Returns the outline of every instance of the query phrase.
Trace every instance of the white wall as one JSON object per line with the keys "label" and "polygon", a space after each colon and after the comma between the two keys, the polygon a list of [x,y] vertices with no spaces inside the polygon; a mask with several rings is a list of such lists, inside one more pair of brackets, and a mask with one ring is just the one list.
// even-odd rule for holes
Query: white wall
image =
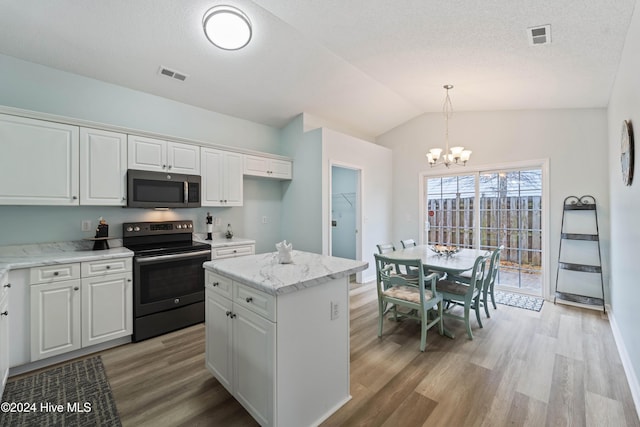
{"label": "white wall", "polygon": [[[547,278],[546,282],[554,289],[563,201],[566,196],[591,194],[597,199],[605,275],[605,283],[609,270],[609,211],[607,145],[607,122],[605,109],[584,109],[578,110],[513,111],[483,112],[455,112],[449,124],[450,144],[462,145],[473,151],[468,168],[479,168],[534,159],[549,159],[550,219],[548,229],[549,237]],[[398,245],[401,238],[420,238],[419,173],[434,171],[428,165],[425,155],[429,148],[442,147],[444,143],[444,119],[442,114],[424,114],[392,130],[378,138],[377,143],[393,149],[393,239]],[[442,172],[464,172],[464,168],[446,170],[442,165]]]}
{"label": "white wall", "polygon": [[[638,412],[640,412],[640,312],[637,305],[640,300],[640,287],[638,283],[638,251],[640,239],[640,227],[638,223],[640,208],[640,77],[640,13],[640,8],[636,7],[629,29],[619,69],[610,100],[608,112],[609,130],[608,134],[609,184],[611,211],[611,278],[610,282],[612,310],[610,314],[618,347],[623,358]],[[623,120],[632,120],[635,136],[635,177],[631,186],[625,186],[622,181],[620,163],[620,139]]]}
{"label": "white wall", "polygon": [[375,265],[373,255],[376,251],[376,244],[389,241],[391,237],[392,211],[391,205],[392,177],[391,169],[392,165],[392,152],[387,148],[347,135],[323,127],[322,132],[323,149],[322,156],[323,207],[323,218],[322,222],[323,234],[323,253],[328,253],[329,241],[330,214],[328,201],[331,196],[330,187],[331,162],[337,162],[361,169],[363,225],[361,231],[362,246],[360,259],[369,263],[369,268],[362,273],[362,280],[366,281],[375,279]]}
{"label": "white wall", "polygon": [[[122,87],[23,61],[0,54],[0,104],[7,106],[145,131],[160,133],[166,135],[272,153],[281,155],[280,130],[275,128],[224,115]],[[206,233],[205,218],[208,210],[224,224],[231,223],[236,235],[256,239],[256,252],[272,251],[275,243],[280,240],[281,184],[275,181],[245,179],[244,208],[206,208],[174,210],[163,213],[145,209],[125,209],[114,207],[0,206],[0,245],[75,240],[90,237],[92,233],[81,232],[81,220],[92,220],[95,225],[99,216],[104,216],[110,225],[110,236],[122,236],[121,222],[146,221],[169,219],[192,219],[198,232]],[[272,219],[267,225],[261,223],[262,215]]]}
{"label": "white wall", "polygon": [[293,158],[294,164],[292,181],[284,184],[283,189],[281,222],[282,238],[293,244],[294,249],[318,253],[322,253],[322,161],[322,134],[318,131],[303,132],[303,115],[301,114],[286,126],[282,131],[283,154]]}

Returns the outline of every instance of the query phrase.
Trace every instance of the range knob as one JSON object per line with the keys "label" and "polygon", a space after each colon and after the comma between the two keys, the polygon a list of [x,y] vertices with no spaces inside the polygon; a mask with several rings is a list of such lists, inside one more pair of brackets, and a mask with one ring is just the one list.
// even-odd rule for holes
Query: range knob
{"label": "range knob", "polygon": [[183,224],[183,228],[186,229],[188,228],[188,225],[187,224]]}
{"label": "range knob", "polygon": [[128,226],[126,229],[127,232],[131,232],[133,231],[133,227],[132,226]]}
{"label": "range knob", "polygon": [[182,227],[182,225],[181,224],[177,224],[176,228],[179,229],[183,228]]}
{"label": "range knob", "polygon": [[191,229],[193,228],[193,225],[192,224],[188,224],[188,228]]}
{"label": "range knob", "polygon": [[139,232],[140,231],[140,227],[139,226],[135,226],[134,229],[135,232]]}

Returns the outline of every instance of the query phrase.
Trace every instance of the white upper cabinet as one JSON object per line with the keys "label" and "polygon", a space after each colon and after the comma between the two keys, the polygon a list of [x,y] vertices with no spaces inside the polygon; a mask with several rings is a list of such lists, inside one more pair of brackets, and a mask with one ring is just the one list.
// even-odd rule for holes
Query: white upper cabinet
{"label": "white upper cabinet", "polygon": [[125,134],[87,128],[80,128],[80,201],[81,205],[126,206],[127,141],[127,135]]}
{"label": "white upper cabinet", "polygon": [[248,154],[244,156],[244,175],[261,176],[268,178],[285,179],[291,179],[292,175],[292,164],[290,160],[284,160],[269,158],[271,157],[253,156]]}
{"label": "white upper cabinet", "polygon": [[243,155],[238,153],[206,148],[202,148],[201,153],[201,169],[202,179],[201,202],[202,206],[243,206]]}
{"label": "white upper cabinet", "polygon": [[193,145],[133,135],[128,135],[128,168],[133,169],[200,175],[200,147]]}
{"label": "white upper cabinet", "polygon": [[0,204],[27,205],[79,205],[79,128],[75,126],[8,115],[0,114],[0,144],[2,151],[0,158]]}

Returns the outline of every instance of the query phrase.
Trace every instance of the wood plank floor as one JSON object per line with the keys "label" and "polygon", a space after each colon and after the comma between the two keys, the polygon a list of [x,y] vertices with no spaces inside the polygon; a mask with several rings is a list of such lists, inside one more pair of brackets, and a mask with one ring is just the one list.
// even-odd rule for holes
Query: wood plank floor
{"label": "wood plank floor", "polygon": [[[382,340],[377,338],[377,308],[375,288],[369,283],[351,290],[351,400],[322,424],[328,426],[614,426],[640,427],[640,423],[606,317],[599,313],[545,302],[541,313],[500,305],[497,310],[491,309],[491,319],[483,319],[484,329],[479,329],[473,319],[474,340],[467,339],[462,322],[446,318],[447,327],[457,334],[453,340],[438,335],[435,329],[428,333],[426,353],[419,352],[419,326],[413,321],[396,322],[386,321]],[[204,326],[199,325],[167,335],[101,352],[123,425],[128,426],[252,426],[257,424],[211,375],[204,366]]]}

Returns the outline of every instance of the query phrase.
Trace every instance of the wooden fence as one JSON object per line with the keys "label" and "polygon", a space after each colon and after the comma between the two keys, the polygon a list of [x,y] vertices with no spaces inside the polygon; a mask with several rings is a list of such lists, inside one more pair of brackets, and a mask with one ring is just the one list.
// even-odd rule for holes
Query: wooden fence
{"label": "wooden fence", "polygon": [[[480,248],[485,249],[492,249],[504,244],[505,248],[501,256],[502,263],[519,263],[537,270],[541,265],[541,246],[542,242],[541,221],[541,196],[526,196],[522,197],[483,197],[479,199],[480,222]],[[461,198],[430,199],[427,203],[429,228],[428,237],[428,244],[448,244],[464,247],[473,247],[475,227],[474,209],[475,197]]]}

